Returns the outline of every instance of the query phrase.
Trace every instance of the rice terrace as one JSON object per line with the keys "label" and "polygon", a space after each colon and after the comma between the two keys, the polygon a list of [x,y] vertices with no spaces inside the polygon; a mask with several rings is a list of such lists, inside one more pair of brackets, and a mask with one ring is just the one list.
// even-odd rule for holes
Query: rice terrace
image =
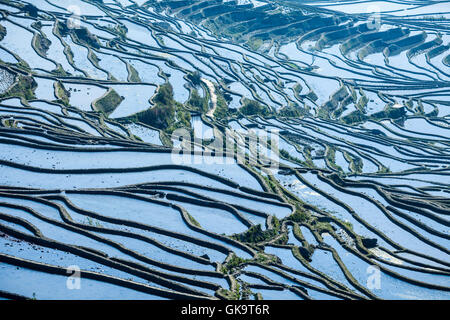
{"label": "rice terrace", "polygon": [[134,300],[373,300],[450,300],[450,1],[426,0],[167,0],[0,0],[0,299],[75,300],[105,299]]}

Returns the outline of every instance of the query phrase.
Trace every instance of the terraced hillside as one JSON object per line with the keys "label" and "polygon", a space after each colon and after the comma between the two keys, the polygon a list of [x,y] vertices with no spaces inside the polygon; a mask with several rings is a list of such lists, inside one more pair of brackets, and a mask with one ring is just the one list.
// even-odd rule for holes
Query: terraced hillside
{"label": "terraced hillside", "polygon": [[[73,0],[0,0],[0,298],[13,299],[450,299],[449,227],[450,161],[450,1],[239,1]],[[81,288],[71,288],[72,272],[79,270]],[[232,147],[220,154],[222,146]],[[184,150],[184,157],[173,156]]]}

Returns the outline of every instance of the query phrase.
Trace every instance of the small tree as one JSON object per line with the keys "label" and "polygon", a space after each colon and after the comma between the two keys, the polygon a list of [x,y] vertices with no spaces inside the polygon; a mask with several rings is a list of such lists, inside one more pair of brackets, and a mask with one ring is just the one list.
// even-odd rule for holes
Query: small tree
{"label": "small tree", "polygon": [[188,79],[196,86],[200,86],[201,84],[201,76],[200,72],[196,71],[192,73],[190,73],[187,75]]}

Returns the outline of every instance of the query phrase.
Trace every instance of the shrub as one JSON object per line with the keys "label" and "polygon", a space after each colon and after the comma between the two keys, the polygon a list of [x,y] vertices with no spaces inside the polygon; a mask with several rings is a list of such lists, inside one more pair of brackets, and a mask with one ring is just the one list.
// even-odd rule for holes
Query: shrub
{"label": "shrub", "polygon": [[159,87],[158,91],[153,100],[156,104],[168,105],[172,103],[173,99],[173,89],[170,83],[165,83]]}
{"label": "shrub", "polygon": [[226,262],[223,266],[221,271],[226,274],[227,273],[231,272],[241,265],[245,263],[247,260],[237,256],[237,255],[233,253],[229,261]]}
{"label": "shrub", "polygon": [[254,243],[263,242],[268,240],[274,237],[277,233],[275,229],[268,229],[263,231],[260,224],[253,226],[243,233],[233,235],[232,237],[241,242]]}
{"label": "shrub", "polygon": [[294,213],[289,218],[290,220],[295,222],[302,223],[308,221],[309,217],[308,213],[302,208],[300,206],[296,205],[296,209]]}
{"label": "shrub", "polygon": [[269,114],[270,110],[265,106],[261,105],[258,101],[248,99],[244,99],[244,106],[239,109],[240,112],[245,115],[260,115],[265,116]]}
{"label": "shrub", "polygon": [[73,29],[78,39],[91,47],[98,48],[100,48],[100,45],[97,38],[93,35],[85,28],[76,28],[78,29]]}
{"label": "shrub", "polygon": [[198,110],[202,112],[206,112],[208,109],[208,102],[206,97],[204,98],[202,98],[199,94],[197,90],[192,90],[190,98],[187,104],[194,108],[194,109]]}
{"label": "shrub", "polygon": [[173,98],[173,89],[170,83],[166,83],[160,86],[157,93],[153,99],[155,106],[139,113],[133,117],[137,120],[149,125],[160,129],[164,129],[167,133],[171,133],[176,129],[181,127],[190,128],[190,122],[191,120],[190,113],[184,109],[183,105],[177,102]]}
{"label": "shrub", "polygon": [[229,94],[221,92],[216,86],[216,90],[215,90],[217,98],[217,104],[216,109],[214,113],[214,117],[219,121],[224,120],[228,117],[229,113],[228,102],[232,100],[231,96]]}
{"label": "shrub", "polygon": [[190,73],[187,76],[188,79],[196,86],[200,86],[201,84],[201,74],[197,71]]}

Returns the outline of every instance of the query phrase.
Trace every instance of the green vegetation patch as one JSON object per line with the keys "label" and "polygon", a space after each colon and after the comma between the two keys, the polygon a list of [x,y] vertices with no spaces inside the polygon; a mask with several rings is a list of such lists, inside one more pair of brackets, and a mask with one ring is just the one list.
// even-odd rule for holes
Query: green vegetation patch
{"label": "green vegetation patch", "polygon": [[358,109],[341,118],[344,123],[349,124],[360,123],[366,121],[368,117],[362,112],[360,112],[362,111]]}
{"label": "green vegetation patch", "polygon": [[99,49],[100,45],[98,40],[96,36],[91,34],[88,29],[84,28],[76,28],[74,29],[69,29],[74,31],[73,32],[73,33],[79,41],[80,42],[94,48]]}
{"label": "green vegetation patch", "polygon": [[191,92],[191,94],[187,104],[194,109],[201,112],[207,112],[208,108],[208,100],[207,96],[203,97],[201,97],[197,90],[193,89]]}
{"label": "green vegetation patch", "polygon": [[195,86],[200,86],[201,84],[201,74],[197,71],[196,71],[188,74],[187,77]]}
{"label": "green vegetation patch", "polygon": [[30,4],[26,4],[22,9],[22,11],[26,13],[30,16],[35,17],[35,18],[38,17],[38,10],[34,5]]}
{"label": "green vegetation patch", "polygon": [[153,99],[155,106],[139,113],[138,113],[130,118],[131,121],[139,121],[156,128],[165,130],[168,134],[172,133],[175,129],[182,128],[190,128],[191,117],[189,111],[180,103],[175,101],[173,97],[173,89],[170,83],[167,82],[159,87],[157,93]]}
{"label": "green vegetation patch", "polygon": [[237,256],[237,255],[233,253],[231,257],[222,267],[221,271],[225,274],[229,273],[233,271],[240,266],[247,262],[247,260]]}
{"label": "green vegetation patch", "polygon": [[271,114],[271,110],[268,107],[261,104],[258,101],[249,99],[244,99],[244,104],[239,110],[242,114],[250,116],[250,115],[254,115],[267,116]]}
{"label": "green vegetation patch", "polygon": [[216,85],[215,91],[217,99],[217,103],[216,108],[214,114],[215,119],[219,121],[220,122],[222,122],[227,119],[231,112],[231,111],[228,106],[230,101],[231,103],[232,97],[227,93],[222,92]]}
{"label": "green vegetation patch", "polygon": [[308,111],[304,108],[301,107],[297,105],[291,105],[283,108],[278,111],[278,116],[282,117],[291,118],[299,118],[304,116],[308,114]]}
{"label": "green vegetation patch", "polygon": [[98,111],[102,112],[108,115],[114,111],[120,104],[123,100],[124,98],[119,95],[115,90],[111,89],[109,89],[106,95],[105,95],[96,101],[94,103],[94,109]]}
{"label": "green vegetation patch", "polygon": [[37,84],[33,77],[29,76],[19,75],[18,78],[17,82],[6,92],[0,95],[0,98],[13,97],[21,97],[27,100],[30,100],[35,98],[34,90],[37,88]]}
{"label": "green vegetation patch", "polygon": [[263,44],[263,40],[259,38],[258,38],[253,37],[248,40],[247,44],[253,51],[257,51],[262,45]]}
{"label": "green vegetation patch", "polygon": [[60,64],[57,64],[57,68],[56,68],[50,72],[58,76],[68,76],[67,72],[66,72]]}
{"label": "green vegetation patch", "polygon": [[47,54],[48,49],[50,48],[51,42],[50,40],[38,33],[37,32],[34,38],[34,43],[35,47],[39,53],[43,56],[46,56]]}
{"label": "green vegetation patch", "polygon": [[406,115],[406,111],[404,107],[396,108],[389,106],[384,110],[373,114],[372,117],[376,119],[381,119],[385,118],[396,119],[400,118]]}
{"label": "green vegetation patch", "polygon": [[310,216],[299,204],[296,204],[295,207],[296,207],[295,212],[291,215],[289,216],[289,220],[299,223],[305,223],[309,220]]}
{"label": "green vegetation patch", "polygon": [[327,149],[326,155],[325,157],[326,161],[329,166],[337,171],[341,174],[344,174],[344,172],[342,168],[336,164],[336,150],[334,146],[329,146]]}
{"label": "green vegetation patch", "polygon": [[268,241],[278,235],[281,227],[279,220],[275,217],[273,217],[273,223],[274,227],[271,229],[262,230],[261,226],[260,224],[252,226],[246,231],[242,233],[232,235],[231,237],[241,242],[252,243],[256,243]]}
{"label": "green vegetation patch", "polygon": [[127,66],[129,74],[129,81],[134,82],[141,82],[138,71],[131,65],[129,64],[127,64]]}
{"label": "green vegetation patch", "polygon": [[7,32],[6,28],[4,26],[0,25],[0,41],[2,41],[5,36],[6,36]]}
{"label": "green vegetation patch", "polygon": [[63,105],[68,106],[69,104],[69,102],[70,92],[67,91],[62,83],[63,82],[57,81],[54,84],[55,94],[58,100],[56,101],[62,103]]}
{"label": "green vegetation patch", "polygon": [[199,222],[191,215],[187,212],[186,213],[188,217],[191,222],[191,223],[200,228],[201,226]]}

